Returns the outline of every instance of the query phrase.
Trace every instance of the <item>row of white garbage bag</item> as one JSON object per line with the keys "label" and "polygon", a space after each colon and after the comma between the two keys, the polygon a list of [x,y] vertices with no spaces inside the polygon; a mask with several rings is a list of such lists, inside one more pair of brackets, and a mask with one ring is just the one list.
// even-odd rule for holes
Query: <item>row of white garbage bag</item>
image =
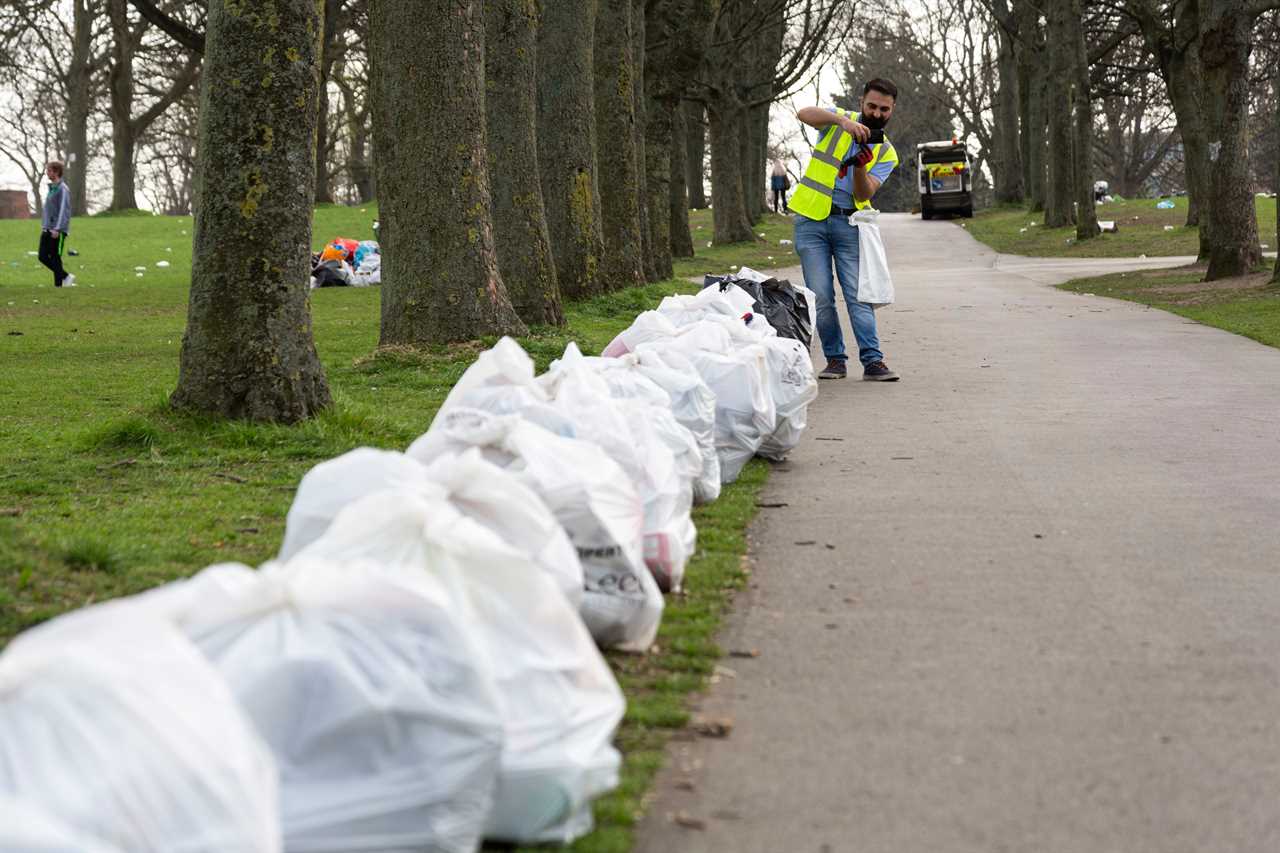
{"label": "row of white garbage bag", "polygon": [[506,338],[478,359],[455,386],[428,431],[403,453],[361,448],[314,467],[298,485],[279,556],[258,569],[226,563],[146,593],[75,611],[18,636],[0,660],[0,851],[129,851],[475,851],[484,838],[522,843],[570,841],[591,829],[591,800],[617,784],[619,757],[611,743],[625,700],[598,647],[645,650],[662,619],[662,591],[678,589],[696,541],[690,505],[714,499],[754,453],[779,458],[797,443],[816,384],[804,345],[777,337],[762,317],[744,317],[742,290],[667,298],[611,343],[604,358],[585,357],[572,344],[542,377],[516,342]]}

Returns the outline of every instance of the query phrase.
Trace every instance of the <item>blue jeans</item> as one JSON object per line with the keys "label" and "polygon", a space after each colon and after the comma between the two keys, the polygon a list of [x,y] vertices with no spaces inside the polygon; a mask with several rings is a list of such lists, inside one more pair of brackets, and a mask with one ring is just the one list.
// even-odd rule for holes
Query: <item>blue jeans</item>
{"label": "blue jeans", "polygon": [[819,222],[798,214],[793,216],[795,224],[795,246],[801,262],[805,284],[817,297],[817,325],[824,355],[830,360],[847,358],[843,337],[835,305],[833,263],[858,345],[860,362],[865,366],[883,359],[878,338],[874,310],[871,305],[857,301],[859,262],[859,234],[856,226],[850,225],[846,216],[834,214]]}

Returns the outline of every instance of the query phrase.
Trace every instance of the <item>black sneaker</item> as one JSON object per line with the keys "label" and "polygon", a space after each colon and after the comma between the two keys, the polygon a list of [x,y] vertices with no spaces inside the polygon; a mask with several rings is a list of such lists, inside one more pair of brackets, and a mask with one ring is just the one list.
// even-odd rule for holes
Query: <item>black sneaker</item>
{"label": "black sneaker", "polygon": [[847,377],[847,368],[845,359],[829,359],[826,366],[818,375],[818,379],[839,379]]}
{"label": "black sneaker", "polygon": [[877,361],[865,366],[864,371],[863,379],[869,381],[897,381],[900,377],[888,368],[883,361]]}

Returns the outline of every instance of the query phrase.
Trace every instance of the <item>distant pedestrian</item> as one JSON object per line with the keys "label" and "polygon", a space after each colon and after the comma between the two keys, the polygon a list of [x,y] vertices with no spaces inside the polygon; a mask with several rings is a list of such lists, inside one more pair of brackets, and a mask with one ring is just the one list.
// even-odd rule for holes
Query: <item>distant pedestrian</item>
{"label": "distant pedestrian", "polygon": [[49,189],[43,206],[42,229],[39,247],[39,261],[53,272],[55,287],[75,287],[75,277],[66,273],[62,263],[62,255],[71,217],[70,191],[63,179],[64,167],[62,162],[54,160],[46,165],[46,175],[49,181]]}
{"label": "distant pedestrian", "polygon": [[773,209],[775,214],[781,213],[787,204],[786,193],[790,186],[790,180],[785,167],[781,159],[775,159],[772,164],[771,177],[771,187],[773,195]]}

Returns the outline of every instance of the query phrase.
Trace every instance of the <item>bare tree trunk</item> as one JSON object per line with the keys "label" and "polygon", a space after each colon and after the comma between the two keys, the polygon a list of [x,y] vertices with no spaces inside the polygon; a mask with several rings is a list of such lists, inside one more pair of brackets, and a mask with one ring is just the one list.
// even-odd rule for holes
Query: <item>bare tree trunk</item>
{"label": "bare tree trunk", "polygon": [[69,95],[67,113],[68,149],[67,177],[71,193],[72,209],[78,215],[87,215],[88,141],[88,121],[92,106],[91,90],[92,66],[92,34],[93,16],[88,0],[73,0],[73,35],[71,55],[67,70],[67,86]]}
{"label": "bare tree trunk", "polygon": [[768,133],[769,105],[751,107],[746,114],[747,133],[745,138],[747,151],[746,166],[743,179],[749,221],[754,224],[759,222],[766,209],[765,186],[765,179],[768,168]]}
{"label": "bare tree trunk", "polygon": [[135,156],[136,140],[131,120],[134,94],[133,69],[134,37],[127,18],[128,0],[109,0],[108,9],[112,34],[112,62],[109,73],[113,152],[112,163],[112,191],[111,210],[137,210],[135,186]]}
{"label": "bare tree trunk", "polygon": [[713,241],[718,244],[754,241],[754,232],[747,216],[744,192],[743,169],[744,165],[743,144],[746,111],[733,94],[721,90],[707,104],[710,131],[712,171],[712,203],[714,230]]}
{"label": "bare tree trunk", "polygon": [[1149,0],[1127,0],[1126,9],[1140,24],[1147,48],[1155,56],[1173,108],[1178,132],[1182,142],[1188,208],[1187,227],[1199,226],[1199,255],[1202,260],[1208,258],[1212,231],[1207,202],[1209,187],[1208,133],[1203,102],[1204,93],[1201,69],[1198,0],[1176,0],[1169,11],[1173,26],[1168,25],[1165,10],[1159,9]]}
{"label": "bare tree trunk", "polygon": [[[1019,128],[1021,94],[1019,86],[1019,70],[1013,38],[1002,27],[998,27],[998,85],[995,104],[995,149],[993,161],[995,184],[995,199],[997,203],[1021,203],[1023,199],[1023,169]],[[1007,19],[1010,15],[1007,0],[995,0],[998,14]]]}
{"label": "bare tree trunk", "polygon": [[705,194],[705,166],[707,125],[705,106],[702,102],[690,100],[684,102],[686,140],[686,184],[690,209],[703,209],[707,207],[708,201]]}
{"label": "bare tree trunk", "polygon": [[337,42],[339,23],[343,0],[324,0],[324,24],[319,79],[318,117],[315,148],[316,178],[316,203],[333,203],[334,199],[331,184],[329,121],[330,107],[328,93],[328,87],[334,65],[341,51]]}
{"label": "bare tree trunk", "polygon": [[1276,147],[1275,180],[1273,184],[1273,191],[1276,195],[1276,221],[1277,227],[1274,245],[1277,249],[1277,258],[1272,280],[1272,284],[1280,284],[1280,60],[1274,65],[1273,93],[1275,108],[1273,119]]}
{"label": "bare tree trunk", "polygon": [[485,109],[485,31],[482,0],[380,0],[370,8],[370,57],[383,261],[381,345],[419,345],[471,340],[487,335],[523,334],[526,330],[513,309],[498,269],[491,212]]}
{"label": "bare tree trunk", "polygon": [[600,201],[596,175],[596,144],[594,94],[594,35],[596,15],[596,0],[557,0],[543,4],[537,53],[546,60],[538,63],[538,126],[537,131],[542,188],[558,282],[565,299],[581,297],[601,292],[600,264],[604,252],[600,221]]}
{"label": "bare tree trunk", "polygon": [[[311,0],[273,0],[271,16],[214,3],[209,8],[199,126],[199,152],[193,264],[187,328],[183,339],[178,386],[171,398],[172,405],[232,418],[296,423],[331,405],[329,390],[312,338],[308,284],[314,173],[313,152],[321,7]],[[255,70],[255,86],[237,85],[248,68]]]}
{"label": "bare tree trunk", "polygon": [[560,325],[564,323],[544,207],[537,157],[536,110],[537,98],[536,83],[537,9],[525,0],[485,0],[486,46],[486,107],[488,126],[488,158],[492,187],[493,215],[499,268],[516,312],[527,325]]}
{"label": "bare tree trunk", "polygon": [[687,111],[684,104],[678,104],[672,111],[672,127],[670,143],[670,168],[669,227],[672,257],[694,257],[694,250],[688,216],[690,206],[686,181],[688,169],[685,161],[688,151],[688,134],[685,122]]}
{"label": "bare tree trunk", "polygon": [[1073,150],[1077,237],[1078,241],[1093,239],[1099,234],[1093,191],[1094,179],[1094,125],[1091,101],[1089,61],[1084,39],[1081,0],[1068,0],[1068,11],[1064,19],[1070,39],[1068,47],[1071,53],[1073,96]]}
{"label": "bare tree trunk", "polygon": [[1051,228],[1068,226],[1074,223],[1073,204],[1073,168],[1071,122],[1071,71],[1073,65],[1068,23],[1066,19],[1070,14],[1069,3],[1061,2],[1050,7],[1048,25],[1049,73],[1047,83],[1048,152],[1047,156],[1048,172],[1044,225]]}
{"label": "bare tree trunk", "polygon": [[[350,147],[349,160],[347,165],[350,179],[356,190],[358,200],[362,205],[374,199],[372,173],[372,167],[369,157],[369,131],[367,122],[368,106],[361,110],[357,97],[355,87],[340,74],[338,82],[343,98],[343,109]],[[368,97],[368,81],[365,80],[365,97]]]}
{"label": "bare tree trunk", "polygon": [[595,102],[596,136],[600,143],[602,174],[607,174],[608,180],[601,188],[601,222],[604,241],[604,253],[601,263],[601,276],[607,290],[616,290],[643,284],[645,280],[642,258],[642,243],[639,210],[639,167],[637,159],[634,99],[635,65],[632,53],[631,0],[601,0],[595,30]]}
{"label": "bare tree trunk", "polygon": [[673,274],[672,241],[670,207],[673,190],[672,138],[673,116],[678,110],[676,102],[669,98],[660,98],[649,96],[646,114],[646,191],[645,202],[652,255],[654,280],[669,279]]}
{"label": "bare tree trunk", "polygon": [[1209,207],[1212,230],[1207,281],[1248,274],[1262,261],[1254,200],[1250,185],[1248,152],[1249,64],[1255,15],[1249,12],[1245,0],[1205,0],[1201,4],[1201,59],[1204,76],[1205,95],[1212,131],[1209,146],[1210,176]]}
{"label": "bare tree trunk", "polygon": [[1047,193],[1046,162],[1046,95],[1047,75],[1045,57],[1045,43],[1039,8],[1028,0],[1013,0],[1012,9],[1020,37],[1018,59],[1022,119],[1022,159],[1024,166],[1024,191],[1032,211],[1044,211]]}
{"label": "bare tree trunk", "polygon": [[662,277],[658,273],[657,249],[653,241],[653,229],[649,213],[649,160],[647,148],[648,100],[646,93],[646,39],[645,0],[632,0],[632,11],[633,100],[634,104],[638,197],[638,216],[640,228],[642,268],[646,281],[659,281]]}

